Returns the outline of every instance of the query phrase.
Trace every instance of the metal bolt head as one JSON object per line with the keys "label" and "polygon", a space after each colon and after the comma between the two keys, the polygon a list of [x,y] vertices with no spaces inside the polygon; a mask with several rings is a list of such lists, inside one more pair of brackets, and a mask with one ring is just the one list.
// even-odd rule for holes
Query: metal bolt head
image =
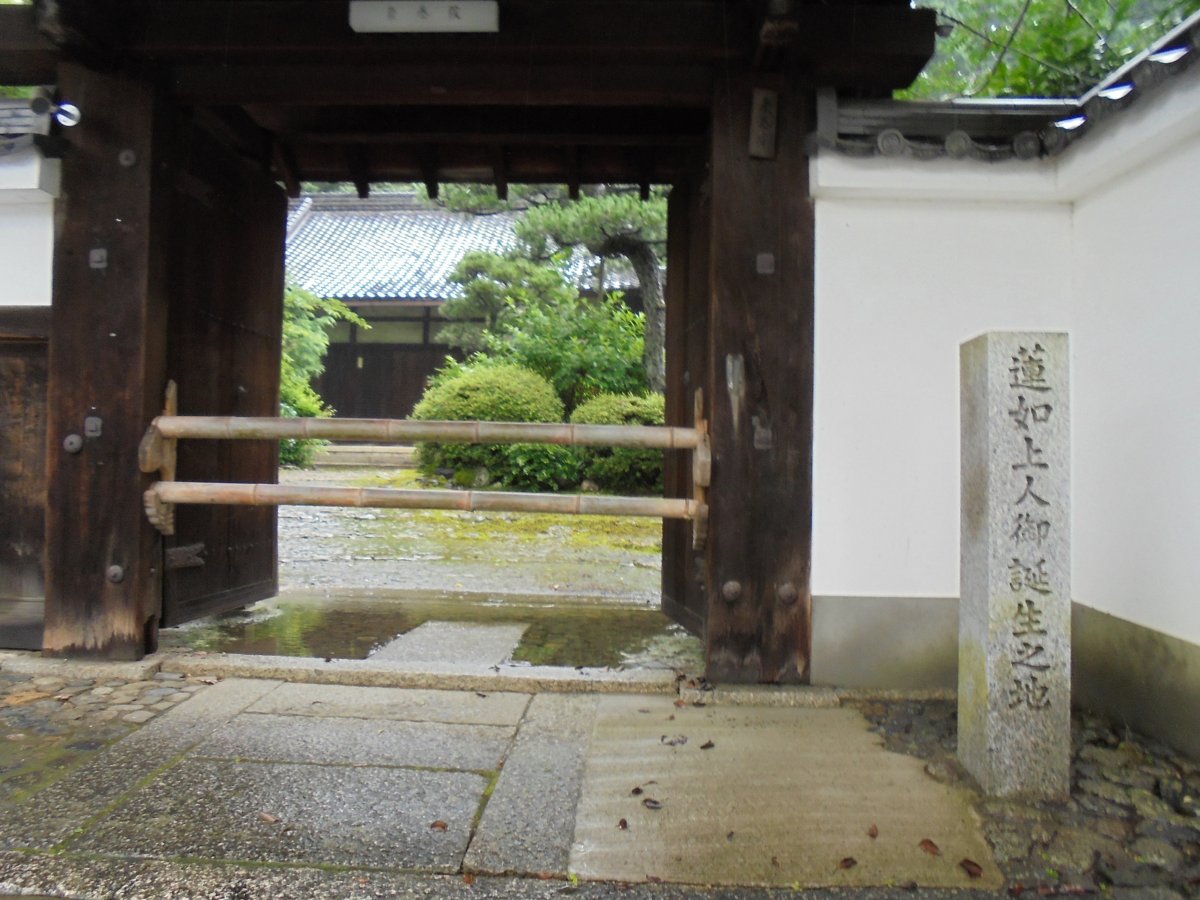
{"label": "metal bolt head", "polygon": [[725,601],[732,604],[738,601],[742,595],[742,586],[737,580],[728,580],[722,586],[722,596]]}
{"label": "metal bolt head", "polygon": [[777,598],[780,604],[787,606],[791,606],[795,604],[799,598],[799,592],[793,583],[789,582],[785,582],[777,587]]}
{"label": "metal bolt head", "polygon": [[63,441],[63,447],[66,452],[73,454],[79,453],[82,449],[84,444],[82,436],[78,434],[73,433],[66,436]]}
{"label": "metal bolt head", "polygon": [[108,567],[106,574],[107,580],[112,583],[119,583],[124,580],[125,574],[123,567],[114,564]]}
{"label": "metal bolt head", "polygon": [[74,127],[80,123],[82,116],[80,109],[75,104],[63,102],[57,105],[54,114],[55,119],[62,127]]}

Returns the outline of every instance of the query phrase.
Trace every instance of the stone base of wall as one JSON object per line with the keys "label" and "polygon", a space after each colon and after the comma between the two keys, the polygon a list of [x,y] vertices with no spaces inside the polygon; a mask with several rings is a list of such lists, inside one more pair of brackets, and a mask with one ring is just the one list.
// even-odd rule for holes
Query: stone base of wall
{"label": "stone base of wall", "polygon": [[[1200,646],[1075,603],[1072,616],[1072,705],[1161,740],[1195,758],[1200,758]],[[957,682],[958,598],[903,598],[816,596],[814,600],[812,680],[815,685],[886,690],[955,690]]]}

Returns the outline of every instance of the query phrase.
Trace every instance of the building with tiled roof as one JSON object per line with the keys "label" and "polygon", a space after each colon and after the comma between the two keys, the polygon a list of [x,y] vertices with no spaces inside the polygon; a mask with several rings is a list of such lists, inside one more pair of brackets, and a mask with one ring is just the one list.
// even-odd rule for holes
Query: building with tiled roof
{"label": "building with tiled roof", "polygon": [[[514,227],[521,213],[509,211],[477,215],[432,207],[412,194],[381,194],[365,199],[343,194],[309,195],[291,203],[287,228],[287,270],[290,281],[318,296],[340,299],[371,324],[370,330],[342,322],[333,331],[325,371],[317,388],[341,416],[406,417],[422,394],[427,379],[455,351],[438,341],[441,305],[460,294],[462,288],[449,278],[467,251],[505,252],[518,246]],[[636,294],[637,281],[627,266],[577,252],[566,275],[584,293],[594,293],[601,278],[606,289]]]}

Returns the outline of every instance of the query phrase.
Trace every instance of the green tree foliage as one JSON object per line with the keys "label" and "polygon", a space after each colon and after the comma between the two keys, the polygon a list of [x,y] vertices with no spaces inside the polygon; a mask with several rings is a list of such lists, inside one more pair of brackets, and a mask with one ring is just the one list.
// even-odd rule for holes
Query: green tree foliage
{"label": "green tree foliage", "polygon": [[577,200],[571,200],[559,185],[514,185],[509,201],[499,201],[491,189],[480,185],[446,185],[442,202],[451,209],[484,214],[507,208],[526,210],[516,230],[522,244],[521,255],[552,265],[564,248],[582,247],[600,258],[625,258],[637,274],[644,312],[643,365],[647,382],[657,391],[665,388],[665,306],[663,286],[662,254],[666,244],[667,207],[666,190],[656,188],[648,201],[642,201],[636,187],[597,185]]}
{"label": "green tree foliage", "polygon": [[449,279],[463,287],[463,295],[445,302],[440,313],[450,322],[439,330],[438,339],[442,342],[469,352],[481,350],[487,345],[486,334],[498,332],[502,326],[530,309],[549,306],[569,299],[573,294],[558,271],[526,258],[475,251],[466,254]]}
{"label": "green tree foliage", "polygon": [[601,392],[641,392],[647,387],[642,361],[644,333],[643,316],[630,310],[616,294],[597,300],[584,299],[572,291],[551,302],[529,304],[520,314],[505,318],[497,329],[486,336],[486,353],[498,359],[511,361],[539,374],[552,384],[568,411]]}
{"label": "green tree foliage", "polygon": [[[588,447],[580,449],[583,474],[604,490],[622,493],[661,493],[663,489],[663,450],[614,447]],[[577,424],[662,425],[665,421],[665,402],[662,394],[637,395],[625,393],[599,395],[580,406],[571,414],[571,422]]]}
{"label": "green tree foliage", "polygon": [[[338,321],[350,321],[362,327],[370,326],[338,300],[319,298],[310,292],[290,284],[285,289],[280,381],[280,409],[283,416],[327,416],[333,413],[312,386],[311,381],[324,371],[324,359],[329,343],[328,328]],[[280,458],[283,465],[304,466],[311,464],[318,441],[288,439],[281,441]]]}
{"label": "green tree foliage", "polygon": [[939,38],[934,58],[910,88],[895,95],[900,98],[941,100],[956,97],[1071,97],[1080,95],[1200,8],[1200,0],[997,0],[983,5],[972,0],[919,0],[919,5],[937,10],[942,23],[951,27],[947,36]]}
{"label": "green tree foliage", "polygon": [[647,202],[631,190],[609,187],[594,195],[531,207],[517,226],[517,234],[536,258],[546,258],[558,248],[582,246],[594,255],[604,258],[622,257],[628,260],[638,277],[645,317],[643,360],[646,381],[655,391],[665,390],[665,304],[660,251],[666,243],[667,204],[665,191],[656,190]]}

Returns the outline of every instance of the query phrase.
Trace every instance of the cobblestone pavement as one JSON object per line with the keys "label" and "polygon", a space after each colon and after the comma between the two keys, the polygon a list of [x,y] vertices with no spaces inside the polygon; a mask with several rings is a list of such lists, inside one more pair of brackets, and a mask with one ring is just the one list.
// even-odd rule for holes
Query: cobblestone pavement
{"label": "cobblestone pavement", "polygon": [[[1072,795],[1067,802],[1030,804],[981,799],[978,806],[987,839],[1008,879],[1008,895],[1026,897],[1093,895],[1144,900],[1170,900],[1200,897],[1200,764],[1151,739],[1115,728],[1092,716],[1076,714],[1072,723]],[[926,772],[943,783],[971,782],[955,758],[956,723],[954,702],[855,703],[883,738],[888,749],[927,759]]]}
{"label": "cobblestone pavement", "polygon": [[0,800],[17,800],[61,776],[66,771],[103,748],[194,695],[205,686],[204,681],[170,673],[158,673],[145,681],[101,680],[56,675],[39,677],[0,671]]}
{"label": "cobblestone pavement", "polygon": [[[1090,895],[1145,900],[1200,898],[1200,765],[1153,740],[1120,730],[1089,716],[1076,716],[1073,725],[1072,797],[1068,802],[1031,804],[980,800],[978,807],[986,835],[1007,878],[1006,895],[1017,897]],[[204,689],[209,680],[162,673],[137,681],[24,675],[0,671],[0,805],[19,802],[119,739]],[[850,703],[864,714],[890,750],[926,759],[926,773],[944,783],[971,784],[955,758],[955,711],[953,701],[866,701]],[[886,896],[905,896],[904,885],[887,889]]]}

